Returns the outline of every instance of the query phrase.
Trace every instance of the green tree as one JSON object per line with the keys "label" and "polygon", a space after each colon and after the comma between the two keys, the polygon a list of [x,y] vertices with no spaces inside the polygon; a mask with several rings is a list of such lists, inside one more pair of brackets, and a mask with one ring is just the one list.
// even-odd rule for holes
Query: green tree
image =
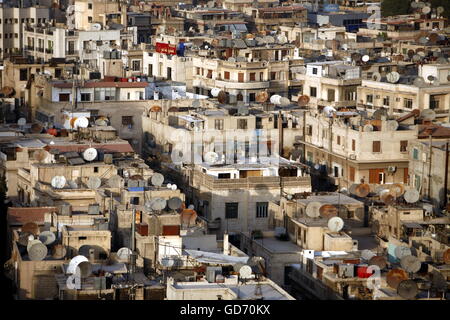
{"label": "green tree", "polygon": [[[411,5],[411,0],[382,0],[381,5],[381,13],[383,17],[408,14],[410,12],[411,8],[410,3]],[[443,0],[446,1],[448,0]]]}

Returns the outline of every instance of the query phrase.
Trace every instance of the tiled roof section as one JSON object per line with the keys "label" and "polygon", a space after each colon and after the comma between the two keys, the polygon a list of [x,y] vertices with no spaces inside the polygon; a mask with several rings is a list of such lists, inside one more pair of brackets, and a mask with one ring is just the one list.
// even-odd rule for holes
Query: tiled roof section
{"label": "tiled roof section", "polygon": [[95,148],[99,150],[103,150],[105,152],[112,152],[123,153],[134,152],[133,148],[127,143],[118,143],[116,144],[92,144],[91,146],[87,145],[71,144],[62,144],[60,145],[56,144],[52,145],[48,145],[49,150],[56,149],[62,152],[82,152],[88,148],[91,147]]}
{"label": "tiled roof section", "polygon": [[[148,84],[147,82],[113,82],[100,81],[96,82],[85,82],[83,88],[114,88],[112,87],[119,88],[145,88],[149,85]],[[53,87],[58,88],[72,88],[73,84],[69,82],[58,82],[60,83],[55,83],[54,82]]]}
{"label": "tiled roof section", "polygon": [[431,125],[420,125],[419,127],[418,138],[421,139],[428,138],[430,135],[434,138],[450,138],[450,128],[445,127],[433,124],[429,124]]}
{"label": "tiled roof section", "polygon": [[23,225],[28,222],[34,222],[40,224],[44,224],[45,218],[45,214],[48,213],[57,212],[57,207],[9,207],[7,214],[7,220],[9,225]]}

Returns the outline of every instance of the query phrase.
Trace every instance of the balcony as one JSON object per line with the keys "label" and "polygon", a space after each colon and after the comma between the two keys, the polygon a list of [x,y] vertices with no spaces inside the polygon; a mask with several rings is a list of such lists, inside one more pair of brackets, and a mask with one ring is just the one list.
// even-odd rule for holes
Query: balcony
{"label": "balcony", "polygon": [[65,52],[66,56],[76,55],[77,56],[79,55],[79,51],[77,50],[68,50]]}
{"label": "balcony", "polygon": [[48,54],[53,54],[53,49],[51,49],[47,48],[46,50],[45,48],[45,52]]}
{"label": "balcony", "polygon": [[40,52],[44,52],[44,48],[38,47],[36,50]]}
{"label": "balcony", "polygon": [[35,49],[35,47],[33,46],[25,46],[24,49],[28,51],[34,51]]}
{"label": "balcony", "polygon": [[217,86],[222,88],[222,87],[226,89],[248,89],[252,90],[257,89],[262,89],[269,88],[270,85],[268,81],[256,81],[238,82],[233,80],[217,79],[215,82]]}

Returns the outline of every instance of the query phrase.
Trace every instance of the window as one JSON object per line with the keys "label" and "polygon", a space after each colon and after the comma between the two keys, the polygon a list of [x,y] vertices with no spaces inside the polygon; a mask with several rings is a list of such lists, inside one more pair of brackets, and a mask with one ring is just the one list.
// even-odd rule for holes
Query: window
{"label": "window", "polygon": [[355,180],[355,168],[353,167],[349,167],[349,177],[350,181],[354,182]]}
{"label": "window", "polygon": [[92,23],[93,19],[92,16],[88,16],[88,23]]}
{"label": "window", "polygon": [[315,75],[317,75],[318,71],[318,68],[312,68],[312,73]]}
{"label": "window", "polygon": [[257,202],[256,205],[256,218],[266,218],[268,215],[268,202]]}
{"label": "window", "polygon": [[419,150],[417,148],[413,148],[413,159],[415,160],[419,160]]}
{"label": "window", "polygon": [[306,129],[306,133],[308,136],[312,136],[312,126],[310,125],[308,125]]}
{"label": "window", "polygon": [[404,153],[407,152],[408,141],[400,141],[400,152]]}
{"label": "window", "polygon": [[132,70],[135,71],[140,71],[140,60],[133,60],[132,63]]}
{"label": "window", "polygon": [[212,74],[213,70],[208,69],[207,76],[207,78],[212,79]]}
{"label": "window", "polygon": [[250,93],[249,96],[249,101],[252,102],[256,101],[256,94],[254,93]]}
{"label": "window", "polygon": [[224,73],[224,78],[227,80],[231,79],[230,78],[230,72],[226,71]]}
{"label": "window", "polygon": [[126,126],[126,125],[130,126],[133,125],[133,116],[122,116],[122,125]]}
{"label": "window", "polygon": [[238,129],[247,129],[247,119],[238,119]]}
{"label": "window", "polygon": [[384,170],[382,169],[369,169],[369,183],[372,184],[380,184],[384,183]]}
{"label": "window", "polygon": [[228,219],[237,219],[238,217],[238,204],[237,202],[234,202],[230,203],[225,203],[225,218]]}
{"label": "window", "polygon": [[26,69],[20,69],[20,81],[27,81],[28,79],[28,70]]}
{"label": "window", "polygon": [[99,167],[94,167],[94,173],[98,173],[99,171]]}
{"label": "window", "polygon": [[352,140],[352,151],[355,151],[356,147],[356,142],[353,138]]}
{"label": "window", "polygon": [[313,97],[317,97],[317,88],[315,87],[310,87],[310,96]]}
{"label": "window", "polygon": [[88,3],[88,9],[91,10],[92,10],[92,5],[93,7],[92,3]]}
{"label": "window", "polygon": [[373,141],[372,150],[373,153],[377,153],[381,152],[381,141]]}
{"label": "window", "polygon": [[231,174],[229,173],[219,173],[218,175],[218,179],[229,179],[231,178]]}
{"label": "window", "polygon": [[244,82],[244,73],[238,73],[238,82]]}
{"label": "window", "polygon": [[413,105],[413,100],[408,98],[404,98],[404,108],[412,109]]}
{"label": "window", "polygon": [[256,73],[252,72],[254,73],[250,73],[250,81],[255,81],[256,77]]}
{"label": "window", "polygon": [[439,109],[440,104],[440,100],[435,97],[432,96],[430,99],[430,109]]}
{"label": "window", "polygon": [[82,103],[84,101],[91,101],[91,94],[89,93],[81,93],[81,99]]}
{"label": "window", "polygon": [[222,119],[215,119],[215,129],[218,130],[223,130],[224,122],[224,120]]}
{"label": "window", "polygon": [[271,72],[270,75],[270,79],[272,80],[276,80],[276,72]]}
{"label": "window", "polygon": [[390,104],[390,98],[391,97],[387,96],[383,98],[383,105],[385,106],[389,106]]}
{"label": "window", "polygon": [[337,145],[340,145],[341,141],[341,138],[338,134],[337,136]]}
{"label": "window", "polygon": [[328,101],[330,102],[334,102],[335,100],[335,90],[333,89],[328,89],[327,96],[328,94]]}
{"label": "window", "polygon": [[373,102],[373,95],[367,95],[366,98],[366,103],[369,104],[369,103],[372,104]]}

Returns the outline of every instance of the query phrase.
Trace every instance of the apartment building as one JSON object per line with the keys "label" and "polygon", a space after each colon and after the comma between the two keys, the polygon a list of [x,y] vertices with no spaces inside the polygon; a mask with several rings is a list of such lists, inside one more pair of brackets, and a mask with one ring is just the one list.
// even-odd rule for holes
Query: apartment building
{"label": "apartment building", "polygon": [[307,10],[305,7],[296,5],[291,5],[289,6],[267,7],[258,8],[253,7],[244,7],[243,11],[247,16],[247,20],[250,22],[252,30],[259,32],[266,31],[276,31],[279,25],[292,26],[299,23],[305,25],[306,25],[308,19],[307,14]]}

